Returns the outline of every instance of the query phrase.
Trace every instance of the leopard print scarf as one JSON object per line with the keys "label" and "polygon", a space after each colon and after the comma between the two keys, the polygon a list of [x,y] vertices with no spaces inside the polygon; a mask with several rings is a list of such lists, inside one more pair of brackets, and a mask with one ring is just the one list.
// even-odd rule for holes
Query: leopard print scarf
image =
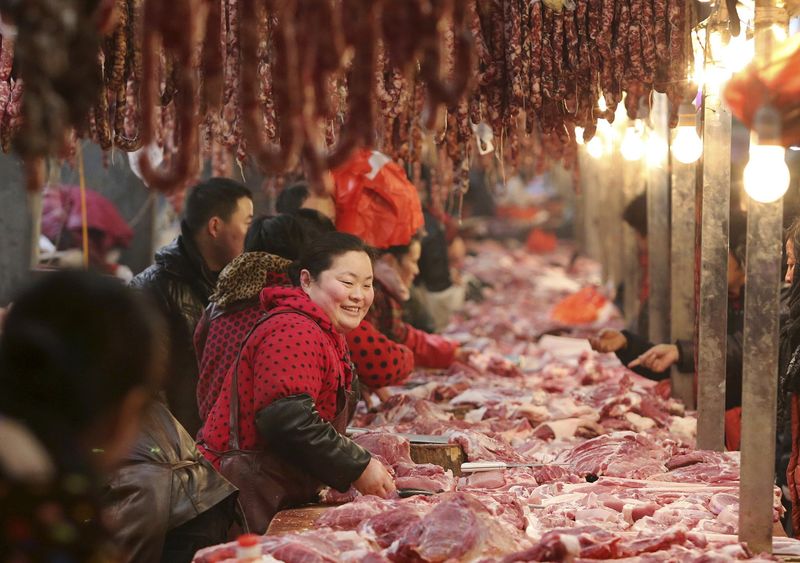
{"label": "leopard print scarf", "polygon": [[263,288],[268,286],[288,284],[288,271],[291,261],[275,255],[264,252],[251,252],[242,254],[225,267],[219,275],[215,291],[210,297],[210,301],[223,308],[237,302],[257,297]]}

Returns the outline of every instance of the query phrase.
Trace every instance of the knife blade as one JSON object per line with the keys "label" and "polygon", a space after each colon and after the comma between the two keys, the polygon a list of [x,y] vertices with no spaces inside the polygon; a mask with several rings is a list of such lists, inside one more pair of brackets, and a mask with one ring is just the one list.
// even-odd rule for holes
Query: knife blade
{"label": "knife blade", "polygon": [[[450,443],[449,439],[445,436],[422,435],[406,433],[386,432],[386,433],[402,437],[407,439],[413,444],[448,444]],[[373,429],[349,427],[345,430],[348,436],[355,436],[374,431]]]}
{"label": "knife blade", "polygon": [[569,464],[563,463],[542,463],[538,462],[532,463],[513,463],[498,461],[483,461],[479,462],[466,462],[461,465],[461,473],[472,473],[485,471],[500,470],[521,467],[538,467],[561,466],[569,466]]}

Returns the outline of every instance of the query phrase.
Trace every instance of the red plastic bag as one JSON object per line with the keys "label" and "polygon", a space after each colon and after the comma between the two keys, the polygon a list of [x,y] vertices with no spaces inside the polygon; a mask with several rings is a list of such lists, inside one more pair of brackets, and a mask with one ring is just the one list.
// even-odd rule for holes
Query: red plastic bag
{"label": "red plastic bag", "polygon": [[597,320],[601,309],[607,304],[608,299],[604,296],[594,287],[589,286],[583,288],[577,292],[562,299],[553,309],[551,316],[555,321],[568,325],[580,325],[589,324]]}
{"label": "red plastic bag", "polygon": [[393,246],[408,244],[413,236],[424,224],[420,199],[415,187],[408,179],[401,167],[380,152],[363,149],[356,152],[345,164],[333,171],[336,188],[334,198],[336,209],[336,226],[338,230],[356,235],[372,246],[384,249]]}

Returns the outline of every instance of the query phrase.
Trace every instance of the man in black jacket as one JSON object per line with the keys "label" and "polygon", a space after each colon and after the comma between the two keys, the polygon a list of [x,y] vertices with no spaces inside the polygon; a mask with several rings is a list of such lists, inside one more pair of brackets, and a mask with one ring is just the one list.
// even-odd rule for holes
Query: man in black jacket
{"label": "man in black jacket", "polygon": [[134,278],[130,285],[146,290],[154,296],[170,322],[172,357],[165,394],[171,412],[191,435],[195,436],[201,425],[196,401],[197,365],[193,344],[194,331],[213,291],[218,273],[231,261],[243,252],[245,237],[253,216],[252,196],[248,189],[234,181],[220,178],[214,178],[193,188],[187,199],[184,219],[181,223],[181,234],[174,241],[157,252],[154,264]]}
{"label": "man in black jacket", "polygon": [[214,178],[195,187],[188,197],[180,237],[156,253],[156,263],[133,279],[132,285],[152,295],[167,317],[171,339],[170,358],[166,394],[170,410],[161,403],[155,403],[143,420],[135,448],[108,482],[103,495],[107,516],[115,532],[115,538],[126,563],[149,563],[154,562],[189,563],[197,549],[225,541],[233,518],[237,491],[198,451],[193,439],[200,425],[196,399],[197,365],[192,341],[194,330],[207,304],[220,270],[243,251],[245,236],[253,214],[251,194],[244,186],[227,179]]}

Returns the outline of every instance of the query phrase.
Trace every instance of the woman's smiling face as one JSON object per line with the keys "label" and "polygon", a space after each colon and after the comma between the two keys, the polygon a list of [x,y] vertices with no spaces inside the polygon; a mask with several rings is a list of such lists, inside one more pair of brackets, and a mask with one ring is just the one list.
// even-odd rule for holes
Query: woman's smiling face
{"label": "woman's smiling face", "polygon": [[358,326],[365,316],[374,299],[372,261],[364,251],[349,251],[335,258],[328,269],[324,270],[314,280],[308,270],[302,270],[300,275],[301,287],[309,296],[328,316],[335,331],[343,333],[352,330]]}

